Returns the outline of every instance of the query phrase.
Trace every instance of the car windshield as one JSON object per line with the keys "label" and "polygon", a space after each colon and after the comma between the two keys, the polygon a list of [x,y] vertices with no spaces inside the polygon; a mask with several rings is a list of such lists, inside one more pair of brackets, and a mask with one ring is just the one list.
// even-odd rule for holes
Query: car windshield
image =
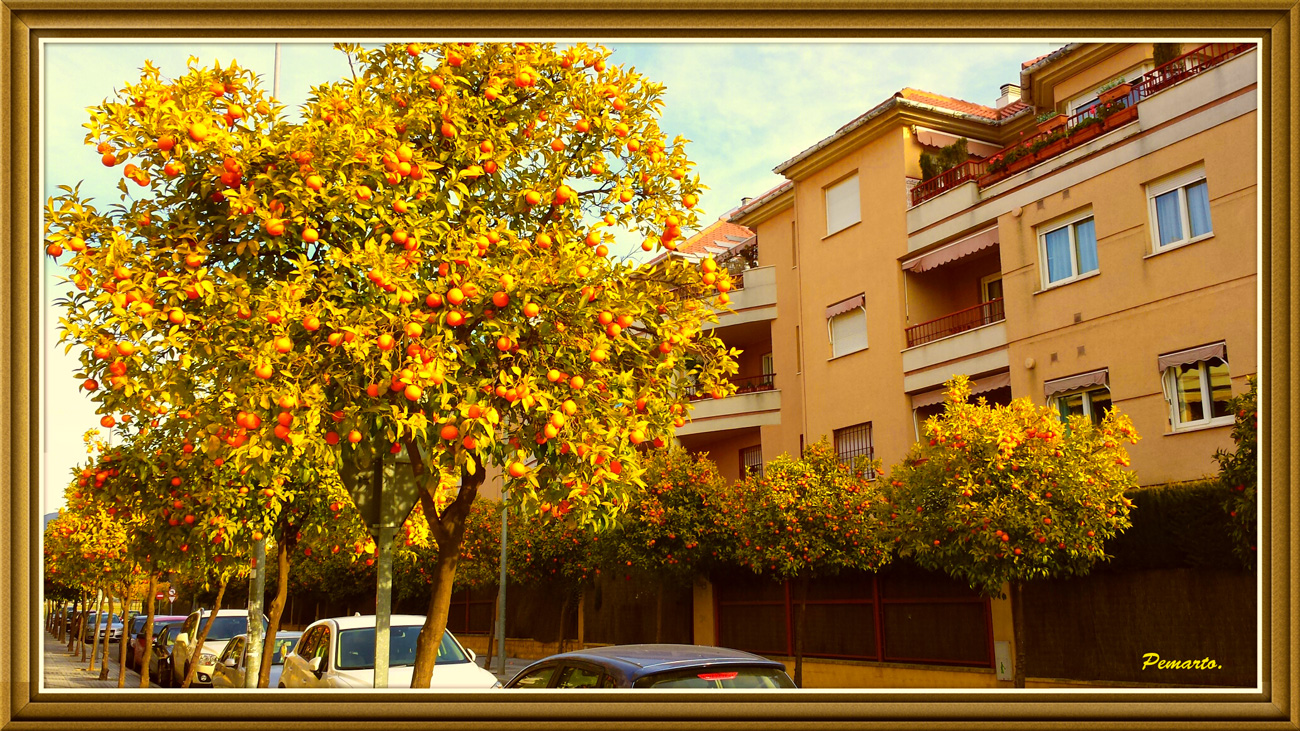
{"label": "car windshield", "polygon": [[732,669],[699,668],[691,670],[669,673],[653,676],[645,686],[657,688],[702,689],[726,688],[745,689],[794,688],[794,684],[784,672],[773,668],[738,668]]}
{"label": "car windshield", "polygon": [[132,621],[130,630],[132,634],[137,634],[143,631],[148,619],[148,616],[137,616]]}
{"label": "car windshield", "polygon": [[[161,635],[163,631],[169,628],[175,628],[180,626],[184,622],[178,621],[163,623],[155,623],[154,628],[154,634],[155,638]],[[173,631],[168,634],[168,644],[174,641],[175,633],[177,632]]]}
{"label": "car windshield", "polygon": [[[337,668],[341,670],[372,669],[374,665],[375,628],[371,627],[340,631],[338,643],[338,656],[335,662]],[[417,640],[422,626],[412,626],[395,626],[390,628],[390,640],[389,667],[409,666],[414,664]],[[436,664],[452,664],[469,662],[468,657],[464,654],[448,632],[445,631],[437,653]]]}
{"label": "car windshield", "polygon": [[120,616],[115,614],[111,616],[111,620],[108,619],[107,613],[102,614],[98,613],[92,613],[90,620],[89,620],[91,624],[117,623],[121,621]]}
{"label": "car windshield", "polygon": [[272,665],[282,665],[284,661],[284,657],[292,652],[297,642],[300,635],[296,634],[292,636],[277,636],[272,657]]}
{"label": "car windshield", "polygon": [[[212,626],[206,637],[206,641],[227,641],[235,636],[247,633],[247,615],[239,616],[219,616],[212,620]],[[211,619],[210,615],[203,617],[197,631],[201,633],[203,625]]]}

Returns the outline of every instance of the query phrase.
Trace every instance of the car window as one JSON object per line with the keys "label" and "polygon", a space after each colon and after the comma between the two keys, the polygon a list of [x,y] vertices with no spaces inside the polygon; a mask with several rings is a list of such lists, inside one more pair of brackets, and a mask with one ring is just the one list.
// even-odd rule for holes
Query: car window
{"label": "car window", "polygon": [[224,663],[224,661],[232,657],[237,647],[237,642],[233,640],[226,644],[218,658],[218,663]]}
{"label": "car window", "polygon": [[238,635],[248,631],[247,616],[219,616],[214,619],[210,616],[203,619],[204,624],[211,622],[211,626],[206,637],[206,641],[215,641],[228,640]]}
{"label": "car window", "polygon": [[515,682],[513,687],[520,688],[544,688],[548,687],[550,679],[555,672],[557,666],[547,666],[533,671],[528,674],[521,677]]}
{"label": "car window", "polygon": [[563,671],[556,687],[561,688],[594,688],[598,687],[602,672],[579,666],[568,666]]}
{"label": "car window", "polygon": [[613,688],[617,687],[616,681],[613,677],[609,675],[605,675],[602,679],[600,686],[602,688]]}
{"label": "car window", "polygon": [[298,656],[304,659],[311,657],[312,649],[318,635],[318,628],[314,627],[306,631],[299,641],[294,651]]}
{"label": "car window", "polygon": [[284,662],[284,657],[293,651],[298,639],[297,637],[277,637],[274,645],[271,663],[274,665],[282,665]]}
{"label": "car window", "polygon": [[195,634],[194,629],[198,620],[198,615],[190,615],[185,621],[181,629],[181,633],[188,634],[191,638]]}
{"label": "car window", "polygon": [[688,689],[693,688],[794,688],[794,684],[784,672],[773,668],[739,668],[728,670],[721,670],[710,668],[697,668],[652,676],[638,683],[638,687],[670,688]]}
{"label": "car window", "polygon": [[[338,656],[335,661],[337,668],[345,670],[374,668],[374,645],[375,631],[373,626],[340,631],[338,646]],[[422,627],[418,625],[390,627],[389,650],[389,667],[409,666],[414,664],[418,638]],[[469,662],[468,658],[461,650],[449,632],[444,632],[437,654],[435,664],[456,664]]]}

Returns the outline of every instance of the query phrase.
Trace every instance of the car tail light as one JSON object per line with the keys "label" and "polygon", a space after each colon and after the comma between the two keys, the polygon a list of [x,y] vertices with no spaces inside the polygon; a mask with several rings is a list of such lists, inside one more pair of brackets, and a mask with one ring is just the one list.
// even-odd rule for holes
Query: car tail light
{"label": "car tail light", "polygon": [[698,677],[703,680],[709,681],[732,680],[736,678],[739,672],[734,671],[732,672],[726,672],[704,673],[698,674]]}

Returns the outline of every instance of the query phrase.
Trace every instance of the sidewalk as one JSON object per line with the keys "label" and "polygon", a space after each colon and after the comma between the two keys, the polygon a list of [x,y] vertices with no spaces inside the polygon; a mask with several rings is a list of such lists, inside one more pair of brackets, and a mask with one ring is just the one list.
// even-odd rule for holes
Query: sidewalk
{"label": "sidewalk", "polygon": [[[110,654],[114,655],[109,664],[109,680],[99,680],[100,663],[97,658],[94,673],[86,670],[89,659],[89,648],[87,652],[87,661],[82,662],[80,651],[74,656],[69,654],[66,648],[66,643],[60,643],[53,635],[46,631],[42,631],[45,687],[49,689],[83,688],[102,689],[117,689],[118,667],[115,654],[119,646],[115,643],[109,643]],[[127,688],[138,688],[139,675],[128,669],[126,682]]]}

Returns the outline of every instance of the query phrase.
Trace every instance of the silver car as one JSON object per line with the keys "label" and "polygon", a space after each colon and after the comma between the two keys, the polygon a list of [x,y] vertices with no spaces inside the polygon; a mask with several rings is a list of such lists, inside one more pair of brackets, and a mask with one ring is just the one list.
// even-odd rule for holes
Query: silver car
{"label": "silver car", "polygon": [[[244,688],[248,649],[247,635],[241,634],[231,639],[223,650],[216,663],[212,680],[212,688]],[[281,631],[276,634],[273,654],[270,660],[271,664],[268,687],[273,688],[278,687],[285,656],[292,652],[302,634],[302,631]]]}

